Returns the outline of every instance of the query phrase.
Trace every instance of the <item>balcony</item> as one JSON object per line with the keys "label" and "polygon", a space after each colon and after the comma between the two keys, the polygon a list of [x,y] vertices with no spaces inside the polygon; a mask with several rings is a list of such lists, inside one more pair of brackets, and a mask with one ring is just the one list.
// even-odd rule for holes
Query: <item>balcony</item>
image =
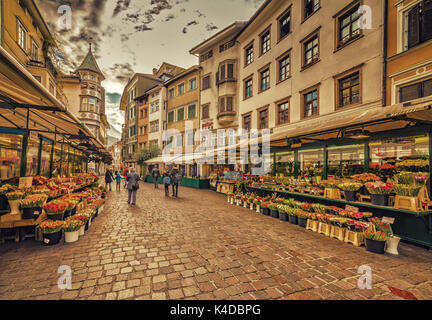
{"label": "balcony", "polygon": [[46,58],[45,57],[45,62],[41,61],[34,60],[30,59],[27,61],[27,66],[32,67],[44,68],[48,70],[55,79],[57,75],[57,71],[50,59]]}
{"label": "balcony", "polygon": [[228,125],[232,123],[236,120],[236,115],[238,114],[234,111],[222,111],[224,112],[219,112],[217,118],[220,125]]}

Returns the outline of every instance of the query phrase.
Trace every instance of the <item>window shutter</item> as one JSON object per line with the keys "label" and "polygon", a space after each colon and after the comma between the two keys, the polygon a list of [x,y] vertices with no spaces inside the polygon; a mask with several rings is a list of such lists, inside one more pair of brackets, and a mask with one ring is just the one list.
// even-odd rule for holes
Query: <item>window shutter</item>
{"label": "window shutter", "polygon": [[420,43],[420,4],[418,4],[408,12],[408,48],[411,48],[415,46]]}
{"label": "window shutter", "polygon": [[232,64],[228,64],[228,78],[230,79],[234,78],[234,74],[233,76],[234,71],[233,68],[234,70],[234,65]]}
{"label": "window shutter", "polygon": [[232,111],[233,109],[233,97],[227,97],[226,106],[226,110],[228,111]]}
{"label": "window shutter", "polygon": [[219,72],[216,72],[216,85],[218,85],[219,81]]}
{"label": "window shutter", "polygon": [[423,11],[422,18],[422,41],[426,41],[432,39],[432,0],[423,0],[422,7],[422,13]]}
{"label": "window shutter", "polygon": [[221,80],[224,80],[225,78],[225,65],[221,66],[220,70],[220,74]]}
{"label": "window shutter", "polygon": [[223,97],[221,98],[220,99],[220,112],[224,112],[225,110],[225,98]]}
{"label": "window shutter", "polygon": [[423,96],[426,97],[432,95],[432,79],[428,80],[424,82],[423,91]]}
{"label": "window shutter", "polygon": [[420,97],[421,97],[420,91],[421,87],[421,83],[419,83],[417,84],[411,85],[403,87],[400,90],[400,103],[416,99]]}

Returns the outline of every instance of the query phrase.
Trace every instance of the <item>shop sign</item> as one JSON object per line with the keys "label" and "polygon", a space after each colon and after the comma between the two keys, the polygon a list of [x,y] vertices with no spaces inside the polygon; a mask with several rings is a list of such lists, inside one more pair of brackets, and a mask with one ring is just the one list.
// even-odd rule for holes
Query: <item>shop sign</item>
{"label": "shop sign", "polygon": [[33,177],[21,177],[19,180],[19,189],[32,187]]}

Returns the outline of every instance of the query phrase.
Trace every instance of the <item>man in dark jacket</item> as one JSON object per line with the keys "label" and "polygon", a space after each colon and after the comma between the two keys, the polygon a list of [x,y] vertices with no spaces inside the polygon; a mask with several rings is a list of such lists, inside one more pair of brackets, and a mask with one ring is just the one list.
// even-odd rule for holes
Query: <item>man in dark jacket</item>
{"label": "man in dark jacket", "polygon": [[130,204],[132,200],[132,204],[132,205],[136,205],[136,194],[139,187],[140,176],[136,173],[134,168],[131,168],[130,173],[129,172],[127,179],[126,177],[127,182],[128,196],[128,204]]}
{"label": "man in dark jacket", "polygon": [[158,180],[160,176],[161,176],[160,171],[158,167],[158,165],[157,165],[153,168],[151,173],[154,180],[154,186],[156,190],[158,187]]}
{"label": "man in dark jacket", "polygon": [[106,170],[105,179],[106,187],[110,186],[109,187],[109,191],[113,191],[112,190],[111,184],[114,179],[114,177],[110,169],[108,169]]}
{"label": "man in dark jacket", "polygon": [[172,189],[172,197],[178,197],[178,191],[179,183],[180,185],[182,179],[182,175],[177,168],[175,168],[171,171]]}

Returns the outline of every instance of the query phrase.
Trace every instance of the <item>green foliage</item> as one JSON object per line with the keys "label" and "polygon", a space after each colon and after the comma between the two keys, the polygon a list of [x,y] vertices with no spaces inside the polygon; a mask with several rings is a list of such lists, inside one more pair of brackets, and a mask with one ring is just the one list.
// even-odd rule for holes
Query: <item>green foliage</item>
{"label": "green foliage", "polygon": [[161,153],[160,149],[159,149],[156,147],[151,147],[142,150],[138,153],[137,153],[135,157],[138,165],[145,165],[145,161],[152,159],[160,155]]}

